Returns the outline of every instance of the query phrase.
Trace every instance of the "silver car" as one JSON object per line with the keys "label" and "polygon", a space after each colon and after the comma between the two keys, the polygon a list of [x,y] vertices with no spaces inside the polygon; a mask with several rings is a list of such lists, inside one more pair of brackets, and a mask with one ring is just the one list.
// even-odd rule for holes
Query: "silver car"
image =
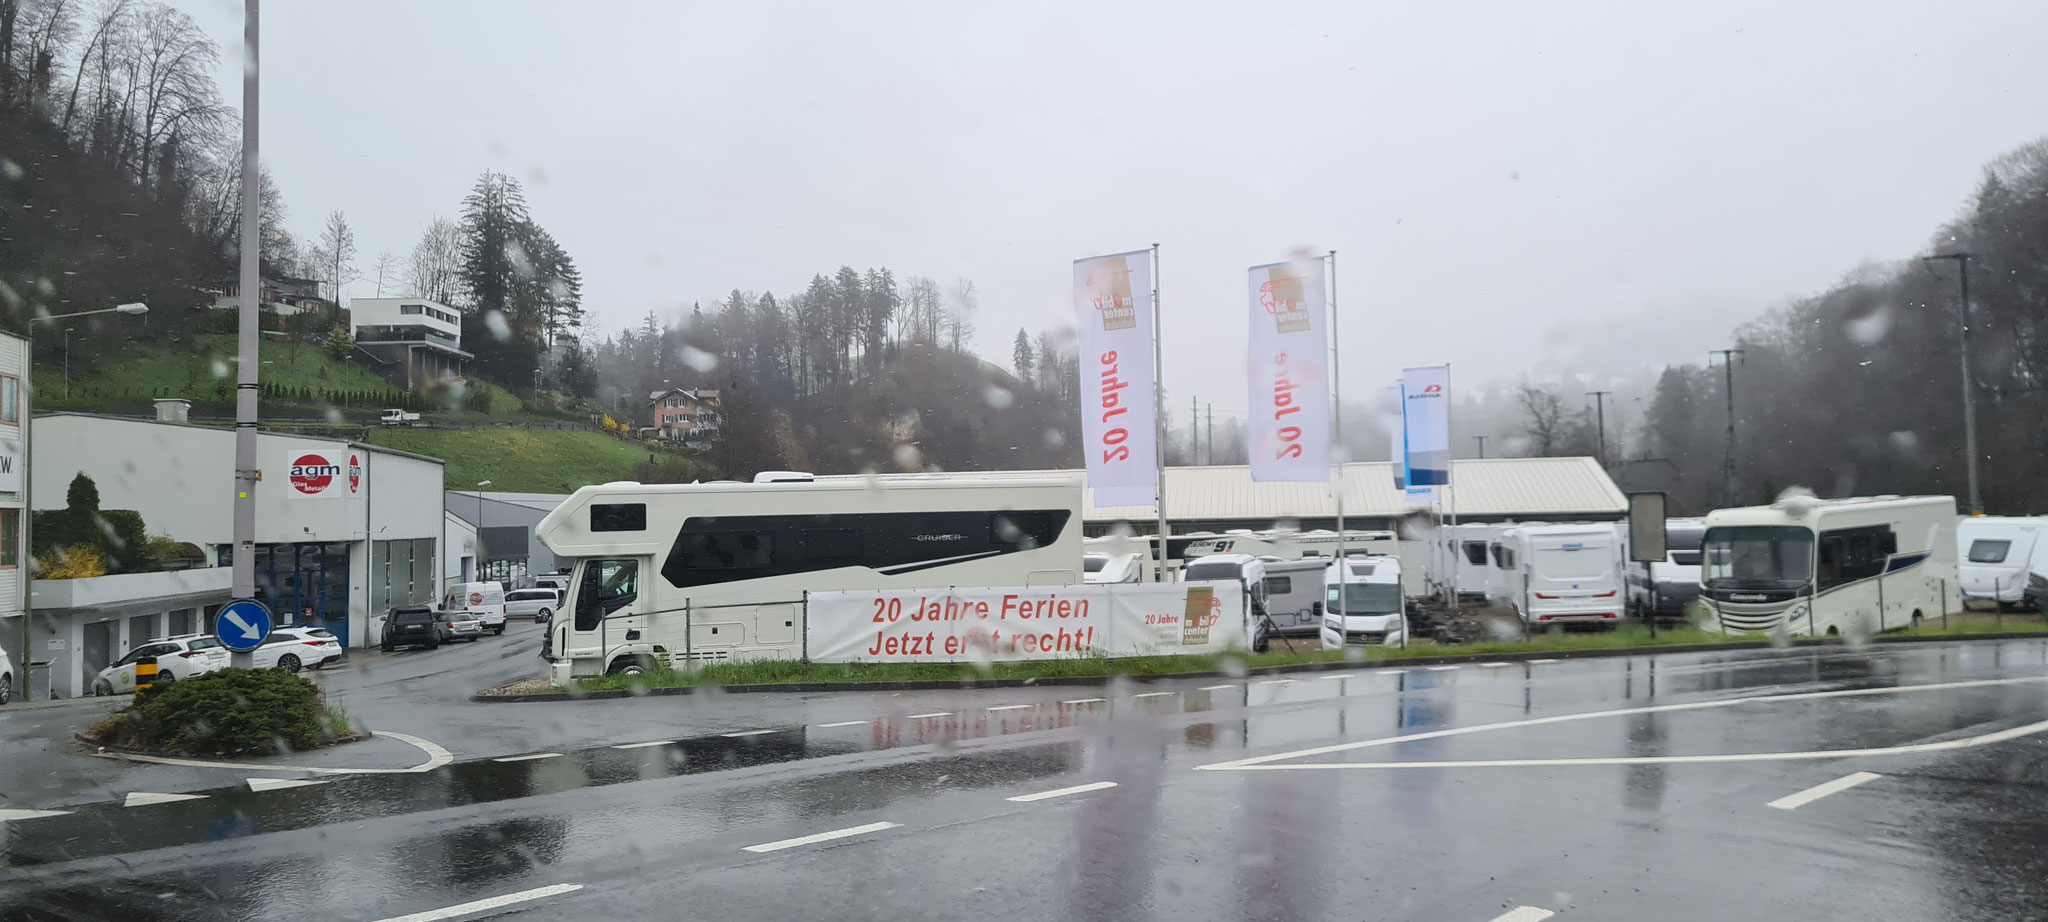
{"label": "silver car", "polygon": [[442,643],[458,639],[465,639],[471,642],[478,640],[485,632],[481,619],[474,612],[452,611],[442,609],[435,612],[438,623],[438,632]]}

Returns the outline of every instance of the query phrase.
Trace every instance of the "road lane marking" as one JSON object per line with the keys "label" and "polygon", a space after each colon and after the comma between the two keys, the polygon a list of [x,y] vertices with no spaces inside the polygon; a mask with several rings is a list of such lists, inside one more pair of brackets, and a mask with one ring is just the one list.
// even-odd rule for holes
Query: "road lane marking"
{"label": "road lane marking", "polygon": [[668,745],[677,742],[676,740],[658,740],[628,744],[620,744],[610,747],[619,750],[628,750]]}
{"label": "road lane marking", "polygon": [[1259,685],[1292,684],[1297,680],[1289,679],[1268,679],[1254,682],[1250,684]]}
{"label": "road lane marking", "polygon": [[1103,781],[1006,798],[1010,802],[1026,803],[1117,787],[1117,782]]}
{"label": "road lane marking", "polygon": [[760,730],[738,731],[722,733],[721,736],[731,738],[742,738],[781,732],[779,729],[758,729]]}
{"label": "road lane marking", "polygon": [[1449,671],[1461,668],[1459,665],[1435,665],[1424,667],[1429,671]]}
{"label": "road lane marking", "polygon": [[1556,915],[1555,911],[1531,906],[1520,906],[1489,921],[1492,922],[1540,922]]}
{"label": "road lane marking", "polygon": [[1767,806],[1783,810],[1792,810],[1819,799],[1877,779],[1883,776],[1876,773],[1859,771],[1769,802]]}
{"label": "road lane marking", "polygon": [[1524,661],[1530,664],[1554,664],[1560,662],[1560,659],[1548,658],[1544,658],[1542,659],[1532,659]]}
{"label": "road lane marking", "polygon": [[910,715],[905,719],[915,720],[954,716],[955,712],[935,712],[915,715]]}
{"label": "road lane marking", "polygon": [[1032,704],[1014,704],[1016,705],[994,706],[986,708],[987,711],[996,712],[1031,708],[1036,706]]}
{"label": "road lane marking", "polygon": [[132,807],[196,799],[204,799],[205,795],[191,794],[132,792],[126,796],[123,806]]}
{"label": "road lane marking", "polygon": [[1267,763],[1407,742],[1508,729],[1637,714],[1697,710],[1758,703],[1823,699],[2028,684],[2048,683],[2048,676],[2023,677],[1739,697],[1548,716],[1365,740],[1200,766],[1196,770],[1283,770],[1293,768],[1485,767],[1518,766],[1675,764],[1833,758],[1941,751],[1984,745],[2048,731],[2048,720],[1965,739],[1870,749],[1676,756],[1657,756],[1451,762],[1342,763],[1271,765]]}
{"label": "road lane marking", "polygon": [[1405,674],[1410,671],[1406,669],[1383,669],[1375,671],[1375,675],[1400,675]]}
{"label": "road lane marking", "polygon": [[745,847],[744,852],[765,853],[810,844],[861,835],[896,828],[900,828],[901,824],[890,822],[879,822]]}
{"label": "road lane marking", "polygon": [[558,884],[470,902],[435,910],[430,910],[378,920],[376,922],[433,922],[488,911],[535,900],[576,891],[582,889],[581,884]]}
{"label": "road lane marking", "polygon": [[326,783],[321,780],[258,778],[247,778],[246,782],[251,791],[263,791],[316,785]]}
{"label": "road lane marking", "polygon": [[1098,703],[1106,701],[1106,698],[1093,698],[1075,699],[1063,701],[1062,704],[1077,704]]}
{"label": "road lane marking", "polygon": [[11,809],[0,809],[0,822],[66,815],[73,811],[63,810],[51,810]]}
{"label": "road lane marking", "polygon": [[1479,662],[1477,665],[1485,668],[1495,668],[1506,667],[1514,664],[1504,661]]}
{"label": "road lane marking", "polygon": [[1345,673],[1329,674],[1318,676],[1319,679],[1328,680],[1341,680],[1359,677],[1357,674]]}
{"label": "road lane marking", "polygon": [[1220,684],[1203,687],[1199,690],[1211,691],[1218,690],[1228,690],[1240,687],[1233,684]]}
{"label": "road lane marking", "polygon": [[541,753],[495,758],[491,761],[500,762],[516,762],[536,760],[560,757],[563,753],[555,752]]}
{"label": "road lane marking", "polygon": [[1178,692],[1166,691],[1145,693],[1133,695],[1134,698],[1149,698],[1175,695]]}
{"label": "road lane marking", "polygon": [[872,720],[851,720],[817,725],[822,729],[839,728],[860,725],[872,724]]}

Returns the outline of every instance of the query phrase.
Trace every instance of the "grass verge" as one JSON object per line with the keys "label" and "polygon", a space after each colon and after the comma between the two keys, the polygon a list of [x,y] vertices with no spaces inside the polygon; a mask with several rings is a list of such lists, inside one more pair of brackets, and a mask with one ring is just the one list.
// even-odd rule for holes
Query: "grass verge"
{"label": "grass verge", "polygon": [[444,479],[447,489],[470,490],[479,480],[492,479],[492,491],[565,493],[587,484],[629,479],[635,465],[647,460],[651,451],[603,433],[585,430],[492,428],[486,429],[400,429],[372,431],[367,440],[372,444],[444,459]]}

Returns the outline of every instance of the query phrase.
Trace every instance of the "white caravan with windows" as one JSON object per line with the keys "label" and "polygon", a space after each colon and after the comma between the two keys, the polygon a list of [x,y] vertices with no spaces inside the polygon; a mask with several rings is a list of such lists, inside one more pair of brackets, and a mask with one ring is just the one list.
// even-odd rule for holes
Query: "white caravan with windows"
{"label": "white caravan with windows", "polygon": [[1320,638],[1322,649],[1340,649],[1347,644],[1400,646],[1405,644],[1405,599],[1402,586],[1403,568],[1399,557],[1379,556],[1333,561],[1326,567],[1325,592]]}
{"label": "white caravan with windows", "polygon": [[1495,601],[1508,605],[1529,625],[1570,624],[1618,625],[1624,613],[1622,562],[1624,557],[1619,527],[1611,523],[1583,523],[1575,524],[1519,525],[1503,529],[1489,550],[1496,563],[1492,595]]}
{"label": "white caravan with windows", "polygon": [[1901,628],[1959,607],[1955,502],[1950,496],[1879,497],[1823,500],[1795,493],[1772,505],[1718,510],[1707,515],[1701,597],[1707,612],[1706,627],[1730,633],[1783,630],[1796,635],[1840,634],[1856,627],[1871,631]]}
{"label": "white caravan with windows", "polygon": [[2048,517],[1963,517],[1957,525],[1958,567],[1963,601],[1988,600],[2001,607],[2020,605],[2039,607],[2048,593],[2048,540],[2042,540],[2043,531],[2048,531]]}
{"label": "white caravan with windows", "polygon": [[1071,585],[1082,581],[1081,488],[1078,478],[992,479],[961,476],[948,479],[814,482],[787,478],[773,482],[648,485],[617,483],[582,487],[538,523],[535,536],[556,555],[575,560],[567,598],[549,629],[545,650],[556,685],[574,677],[637,671],[650,661],[675,665],[802,656],[804,598],[809,591],[965,586]]}

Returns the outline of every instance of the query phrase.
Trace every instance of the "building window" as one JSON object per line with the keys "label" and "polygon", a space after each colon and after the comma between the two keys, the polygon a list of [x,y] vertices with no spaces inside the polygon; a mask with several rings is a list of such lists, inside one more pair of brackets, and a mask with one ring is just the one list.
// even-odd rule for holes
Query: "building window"
{"label": "building window", "polygon": [[424,305],[414,304],[404,304],[400,306],[400,313],[403,315],[421,315],[425,310]]}
{"label": "building window", "polygon": [[21,509],[0,509],[0,569],[13,569],[19,564],[20,521]]}
{"label": "building window", "polygon": [[0,375],[0,423],[19,425],[21,417],[20,390],[20,378],[10,375]]}

